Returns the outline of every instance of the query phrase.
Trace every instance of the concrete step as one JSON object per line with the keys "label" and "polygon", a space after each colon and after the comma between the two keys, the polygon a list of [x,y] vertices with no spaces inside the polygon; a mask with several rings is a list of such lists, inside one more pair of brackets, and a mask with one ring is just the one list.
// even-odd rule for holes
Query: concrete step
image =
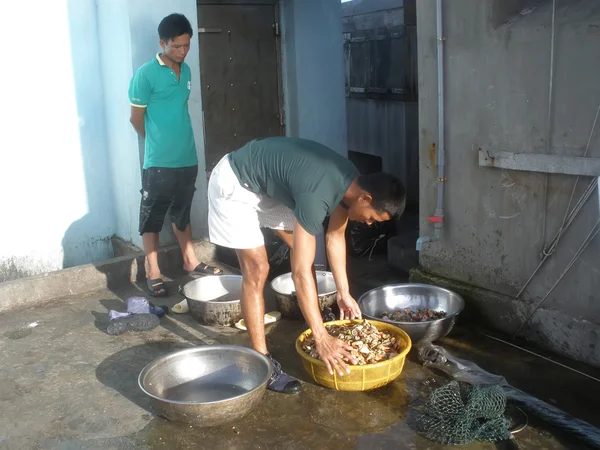
{"label": "concrete step", "polygon": [[[110,259],[99,263],[81,265],[57,271],[21,278],[14,280],[0,283],[0,313],[40,304],[67,296],[80,295],[106,288],[112,288],[128,284],[145,283],[145,256],[142,251],[134,253],[131,248],[127,255]],[[177,244],[159,248],[158,254],[159,264],[164,279],[174,279],[183,275],[181,250]],[[206,241],[194,241],[194,249],[200,261],[226,269],[222,264],[216,263],[215,246]]]}

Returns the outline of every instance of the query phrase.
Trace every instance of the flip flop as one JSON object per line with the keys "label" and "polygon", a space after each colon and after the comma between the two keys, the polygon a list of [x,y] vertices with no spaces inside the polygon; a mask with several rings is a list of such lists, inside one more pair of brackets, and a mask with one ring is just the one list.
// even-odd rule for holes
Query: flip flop
{"label": "flip flop", "polygon": [[175,313],[180,314],[184,314],[188,312],[189,312],[189,306],[187,302],[187,299],[185,299],[173,306],[171,310]]}
{"label": "flip flop", "polygon": [[[265,326],[272,323],[277,322],[281,317],[281,313],[278,311],[275,311],[265,314],[264,318],[264,322]],[[244,319],[242,319],[233,325],[237,328],[241,330],[247,330]]]}
{"label": "flip flop", "polygon": [[[201,262],[193,271],[188,272],[188,274],[193,274],[214,275],[222,275],[223,271],[220,269],[216,267],[210,266],[206,264]],[[217,269],[216,273],[215,269]]]}
{"label": "flip flop", "polygon": [[[156,297],[162,297],[169,296],[164,282],[161,278],[157,278],[159,279],[146,280],[146,285],[149,295]],[[157,293],[162,290],[162,293]]]}

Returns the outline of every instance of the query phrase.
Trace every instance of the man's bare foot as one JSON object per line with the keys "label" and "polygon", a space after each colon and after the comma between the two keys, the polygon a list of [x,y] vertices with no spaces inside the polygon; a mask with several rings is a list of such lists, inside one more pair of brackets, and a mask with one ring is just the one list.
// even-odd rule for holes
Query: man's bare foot
{"label": "man's bare foot", "polygon": [[223,271],[216,267],[210,266],[197,260],[197,262],[194,266],[194,264],[184,264],[184,269],[189,273],[201,274],[206,275],[219,275],[223,273]]}

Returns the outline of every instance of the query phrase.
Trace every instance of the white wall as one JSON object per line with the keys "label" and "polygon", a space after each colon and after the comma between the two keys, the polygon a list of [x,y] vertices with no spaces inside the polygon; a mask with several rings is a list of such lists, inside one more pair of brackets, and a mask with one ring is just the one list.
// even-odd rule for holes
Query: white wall
{"label": "white wall", "polygon": [[[10,62],[17,65],[10,71],[3,70],[3,87],[14,86],[3,91],[2,153],[3,161],[0,178],[3,220],[0,229],[0,281],[56,269],[84,262],[105,259],[111,255],[110,237],[114,230],[114,214],[110,200],[112,196],[110,183],[106,183],[107,169],[104,115],[96,30],[95,10],[92,0],[51,0],[43,2],[24,1],[0,3],[0,25],[10,39],[18,39],[18,48],[23,54],[12,54]],[[24,33],[19,17],[27,17],[28,32]]]}

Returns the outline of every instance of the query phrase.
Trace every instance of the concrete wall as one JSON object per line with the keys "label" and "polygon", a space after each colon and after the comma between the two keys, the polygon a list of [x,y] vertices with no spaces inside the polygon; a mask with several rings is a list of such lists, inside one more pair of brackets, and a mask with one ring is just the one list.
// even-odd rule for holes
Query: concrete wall
{"label": "concrete wall", "polygon": [[[3,160],[0,187],[2,194],[3,221],[0,230],[0,281],[103,259],[111,255],[110,237],[114,231],[114,212],[111,206],[112,189],[110,183],[105,182],[108,170],[106,154],[105,128],[94,4],[92,0],[55,0],[44,2],[3,2],[0,6],[0,21],[8,36],[18,37],[19,45],[26,53],[16,60],[23,65],[17,72],[18,87],[5,89],[1,107],[4,111],[2,152]],[[27,17],[29,33],[23,33],[21,17]]]}
{"label": "concrete wall", "polygon": [[315,140],[330,147],[347,156],[346,114],[345,107],[343,45],[341,14],[341,2],[337,0],[281,0],[281,11],[283,30],[282,42],[285,108],[287,134]]}
{"label": "concrete wall", "polygon": [[[544,195],[545,175],[478,167],[478,149],[583,155],[600,101],[598,70],[600,66],[600,4],[592,0],[557,2],[553,86],[553,105],[549,115],[550,56],[552,1],[529,2],[520,14],[515,1],[485,0],[476,2],[462,1],[444,2],[446,93],[446,172],[445,221],[442,240],[428,245],[420,255],[420,262],[425,271],[503,294],[513,299],[537,266],[544,243],[550,241],[562,222],[575,177],[552,175],[548,178],[547,201]],[[600,241],[596,239],[579,259],[534,317],[524,333],[526,337],[555,351],[598,364],[597,347],[600,343],[599,260]],[[420,188],[421,234],[428,234],[433,230],[425,219],[435,212],[436,175],[435,156],[430,150],[437,141],[436,16],[434,0],[419,0],[417,4],[419,59]],[[541,300],[563,271],[599,216],[598,196],[594,194],[562,240],[556,253],[548,261],[519,301],[509,301],[504,309],[484,302],[471,306],[484,314],[497,307],[494,325],[508,332],[514,332],[531,306]],[[600,131],[591,139],[590,156],[599,156]],[[574,198],[576,202],[590,180],[582,179]]]}

